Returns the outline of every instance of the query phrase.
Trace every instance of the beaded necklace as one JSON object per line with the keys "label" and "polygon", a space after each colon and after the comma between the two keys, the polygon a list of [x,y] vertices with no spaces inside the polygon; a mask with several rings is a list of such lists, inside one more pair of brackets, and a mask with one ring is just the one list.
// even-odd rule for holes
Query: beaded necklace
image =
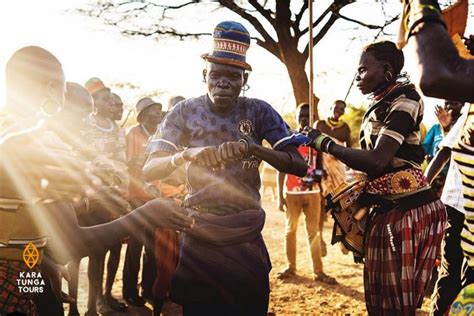
{"label": "beaded necklace", "polygon": [[111,127],[105,128],[104,128],[98,125],[98,123],[94,115],[92,113],[88,115],[90,119],[92,124],[98,129],[104,132],[111,132],[114,130],[115,126],[113,122],[108,118],[106,118],[106,121],[109,122],[110,126]]}
{"label": "beaded necklace", "polygon": [[328,118],[327,121],[328,125],[333,129],[335,129],[342,126],[345,123],[341,120],[337,121],[333,120],[330,118]]}

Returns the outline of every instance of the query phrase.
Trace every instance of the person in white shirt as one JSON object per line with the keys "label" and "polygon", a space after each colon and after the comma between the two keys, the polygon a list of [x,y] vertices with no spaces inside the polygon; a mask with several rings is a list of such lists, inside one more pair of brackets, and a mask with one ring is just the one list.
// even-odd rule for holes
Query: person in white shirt
{"label": "person in white shirt", "polygon": [[[442,256],[441,265],[432,298],[431,305],[431,313],[434,315],[443,315],[448,309],[463,286],[462,267],[464,259],[463,251],[461,247],[461,233],[465,216],[463,207],[464,201],[462,189],[462,178],[456,163],[454,160],[450,159],[452,149],[459,137],[466,116],[464,113],[455,124],[439,145],[440,149],[427,168],[425,173],[430,183],[443,168],[448,161],[450,161],[449,168],[441,198],[447,209],[448,223],[444,235],[442,247]],[[464,276],[470,280],[469,271],[465,271]]]}

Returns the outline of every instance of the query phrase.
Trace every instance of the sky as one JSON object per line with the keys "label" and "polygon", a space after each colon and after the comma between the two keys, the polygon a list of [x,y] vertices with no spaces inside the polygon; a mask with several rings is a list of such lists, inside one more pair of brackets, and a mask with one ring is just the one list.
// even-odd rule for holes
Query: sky
{"label": "sky", "polygon": [[[165,104],[171,95],[181,94],[187,98],[204,94],[206,89],[201,76],[203,65],[200,55],[209,51],[211,46],[211,37],[181,41],[174,39],[155,39],[139,37],[124,37],[116,28],[103,24],[100,20],[84,16],[74,10],[91,4],[89,0],[16,0],[0,3],[1,48],[0,53],[0,104],[4,103],[4,66],[15,50],[28,45],[38,45],[52,52],[62,62],[67,80],[83,84],[89,78],[95,76],[100,78],[108,85],[119,83],[131,83],[139,88],[134,90],[118,91],[124,99],[127,107],[133,107],[139,98],[150,93],[159,93],[156,99]],[[373,40],[373,34],[363,28],[354,29],[354,24],[339,20],[315,49],[315,93],[320,99],[320,112],[324,116],[333,100],[344,98],[353,79],[361,49]],[[269,101],[281,114],[294,110],[294,102],[291,85],[283,64],[269,53],[252,42],[247,58],[254,69],[249,80],[250,89],[245,95]],[[228,10],[215,10],[215,4],[200,9],[190,8],[171,14],[171,22],[181,28],[211,32],[213,27],[222,20],[236,20],[243,23],[249,30],[252,36],[258,35],[250,25]],[[356,4],[350,5],[342,11],[346,15],[362,19],[370,23],[380,24],[383,19],[379,3],[369,0],[359,0]],[[347,100],[357,106],[370,103],[354,86]],[[324,9],[329,1],[324,0],[315,2],[315,16]],[[427,107],[425,115],[429,121],[433,121],[433,107]],[[387,5],[387,11],[398,12],[398,0],[396,5]],[[397,24],[388,31],[395,35]],[[428,104],[439,102],[431,99]],[[394,35],[386,38],[394,40]],[[299,7],[298,1],[292,1]]]}

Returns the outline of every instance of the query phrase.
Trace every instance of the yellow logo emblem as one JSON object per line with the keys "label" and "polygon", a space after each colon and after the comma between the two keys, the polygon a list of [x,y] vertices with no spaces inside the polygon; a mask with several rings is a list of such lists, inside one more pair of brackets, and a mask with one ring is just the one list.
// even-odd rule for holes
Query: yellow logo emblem
{"label": "yellow logo emblem", "polygon": [[23,252],[23,259],[26,265],[31,269],[36,265],[39,259],[39,252],[36,246],[31,242],[29,242],[29,243],[25,248]]}

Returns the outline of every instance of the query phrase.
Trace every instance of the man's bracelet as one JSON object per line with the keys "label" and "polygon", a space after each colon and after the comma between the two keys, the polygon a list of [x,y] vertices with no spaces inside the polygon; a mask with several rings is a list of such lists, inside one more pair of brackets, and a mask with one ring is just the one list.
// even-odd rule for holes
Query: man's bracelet
{"label": "man's bracelet", "polygon": [[183,160],[183,157],[184,151],[180,151],[182,152],[176,153],[174,154],[171,159],[171,164],[174,168],[178,168],[181,164],[178,165],[176,162],[176,159],[180,159]]}
{"label": "man's bracelet", "polygon": [[251,141],[249,137],[246,136],[242,138],[237,141],[240,142],[244,144],[245,146],[245,151],[243,155],[245,157],[247,157],[250,153]]}
{"label": "man's bracelet", "polygon": [[314,139],[312,143],[313,143],[314,148],[318,151],[327,153],[329,149],[330,144],[333,143],[332,139],[328,136],[324,134],[321,134]]}

